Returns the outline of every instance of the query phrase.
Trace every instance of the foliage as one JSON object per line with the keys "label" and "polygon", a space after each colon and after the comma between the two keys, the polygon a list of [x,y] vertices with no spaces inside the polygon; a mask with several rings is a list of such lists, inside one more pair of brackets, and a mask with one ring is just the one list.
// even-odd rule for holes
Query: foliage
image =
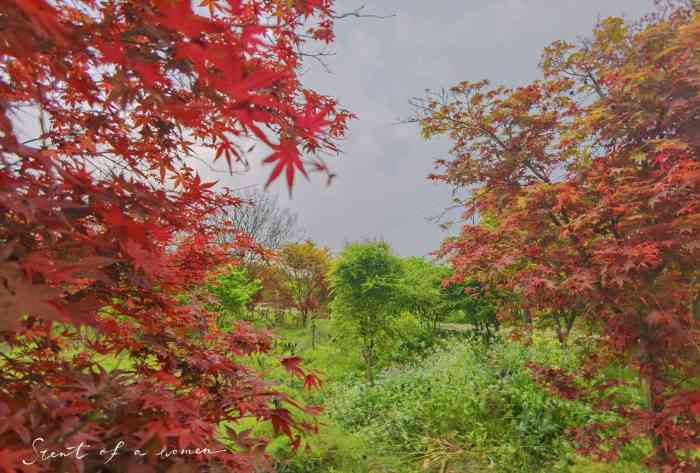
{"label": "foliage", "polygon": [[372,382],[374,374],[373,370],[377,357],[377,346],[382,336],[386,335],[390,320],[398,314],[397,286],[403,271],[400,258],[392,254],[388,245],[383,242],[368,242],[366,243],[353,243],[346,246],[333,263],[330,276],[333,295],[332,308],[333,316],[338,317],[344,322],[349,330],[348,334],[360,341],[361,352],[366,364],[367,379]]}
{"label": "foliage", "polygon": [[260,261],[252,261],[246,263],[246,267],[252,278],[260,281],[262,287],[261,291],[256,294],[251,301],[251,305],[256,306],[262,304],[275,308],[280,313],[285,309],[292,306],[292,296],[289,285],[286,282],[286,276],[281,266],[270,260],[262,260]]}
{"label": "foliage", "polygon": [[377,455],[400,453],[406,462],[415,462],[438,457],[436,443],[452,452],[448,471],[481,471],[488,468],[493,471],[517,472],[552,471],[561,457],[569,455],[571,450],[566,441],[565,430],[590,415],[585,405],[552,397],[531,380],[525,363],[540,356],[570,366],[575,359],[544,339],[528,348],[512,343],[498,343],[488,346],[475,339],[470,342],[456,340],[437,351],[415,366],[395,368],[383,371],[374,386],[363,384],[337,384],[328,400],[331,417],[344,428],[367,440]]}
{"label": "foliage", "polygon": [[261,290],[250,300],[251,314],[265,314],[274,313],[275,325],[282,326],[286,314],[294,314],[301,325],[306,327],[307,319],[312,318],[312,334],[315,333],[316,319],[327,312],[330,296],[330,289],[327,277],[331,259],[330,252],[325,248],[320,247],[308,239],[307,242],[289,243],[280,247],[275,255],[266,259],[249,260],[244,264],[253,278],[261,282]]}
{"label": "foliage", "polygon": [[207,289],[216,297],[216,308],[221,314],[217,322],[221,328],[230,328],[232,320],[241,319],[251,298],[260,291],[262,286],[258,280],[251,279],[245,267],[238,265],[231,265],[210,283],[207,285]]}
{"label": "foliage", "polygon": [[[474,191],[466,202],[466,216],[487,215],[489,224],[466,223],[460,235],[445,242],[442,250],[456,270],[456,283],[475,276],[486,286],[512,293],[528,317],[564,320],[583,316],[587,325],[601,331],[600,345],[582,371],[587,374],[614,361],[635,368],[647,390],[647,400],[642,406],[629,406],[614,397],[614,381],[593,388],[593,392],[609,391],[600,407],[618,414],[616,422],[593,424],[579,433],[580,447],[605,459],[615,459],[621,447],[646,434],[655,448],[647,461],[659,471],[698,471],[697,451],[700,432],[700,388],[698,384],[699,289],[700,233],[700,120],[697,109],[700,104],[700,14],[686,2],[670,2],[671,8],[657,11],[635,26],[615,17],[601,21],[590,39],[579,45],[558,41],[545,50],[541,64],[545,79],[514,89],[488,86],[488,82],[462,82],[444,96],[430,96],[415,103],[424,136],[447,134],[453,141],[450,159],[436,162],[441,172],[432,178]],[[504,317],[519,311],[503,306]],[[569,375],[550,372],[555,378]]]}
{"label": "foliage", "polygon": [[[127,0],[81,1],[11,0],[0,5],[0,267],[0,327],[3,342],[0,381],[0,469],[29,471],[19,460],[30,455],[32,437],[43,437],[47,448],[59,449],[85,441],[93,449],[112,449],[118,441],[153,453],[165,448],[221,448],[216,426],[253,415],[291,438],[314,425],[297,420],[289,400],[239,361],[243,357],[270,348],[269,338],[242,325],[226,333],[217,329],[213,314],[196,297],[181,305],[176,296],[201,284],[213,269],[253,245],[241,231],[228,249],[210,244],[217,231],[208,218],[226,206],[237,206],[240,199],[211,182],[203,182],[191,164],[195,154],[225,160],[231,169],[243,156],[239,144],[255,139],[272,150],[264,162],[273,166],[268,185],[283,173],[290,188],[297,172],[327,169],[318,152],[335,150],[335,139],[343,135],[350,114],[338,108],[334,100],[302,87],[298,73],[306,39],[332,41],[332,1],[243,0],[202,2],[209,8],[195,8],[189,0]],[[194,462],[218,463],[236,471],[250,471],[265,460],[258,447],[266,442],[229,431],[223,439],[239,446],[217,456],[161,459],[156,465],[139,456],[121,455],[104,467],[98,454],[77,462],[71,457],[56,458],[31,466],[36,471],[195,471]],[[128,353],[134,360],[133,369],[105,371],[97,364],[97,355]],[[36,117],[39,130],[35,136],[22,136],[18,115]],[[297,359],[284,365],[295,374],[301,374]],[[82,338],[78,325],[92,326],[92,335]]]}
{"label": "foliage", "polygon": [[481,286],[478,282],[468,280],[462,283],[451,281],[444,283],[442,291],[446,306],[449,312],[461,312],[462,318],[458,321],[471,325],[473,333],[487,341],[494,338],[499,325],[496,315],[496,310],[498,298],[494,293]]}
{"label": "foliage", "polygon": [[301,325],[305,327],[309,314],[315,319],[319,312],[325,310],[330,298],[327,274],[330,270],[331,258],[329,250],[318,246],[312,241],[308,240],[301,243],[292,243],[285,245],[280,249],[278,262],[285,276],[285,285],[291,295],[292,307],[299,311],[301,318]]}
{"label": "foliage", "polygon": [[441,324],[449,319],[462,324],[469,324],[472,331],[487,340],[492,338],[498,327],[496,315],[496,298],[492,291],[487,291],[478,283],[474,281],[459,283],[451,280],[453,272],[450,268],[416,257],[403,259],[404,270],[397,291],[402,308],[417,316],[424,328],[434,337]]}
{"label": "foliage", "polygon": [[[284,342],[276,346],[275,356],[302,356],[309,367],[323,372],[324,384],[320,390],[304,391],[300,380],[286,382],[289,394],[315,404],[321,403],[328,407],[321,416],[319,434],[306,439],[308,445],[295,456],[289,444],[281,437],[270,450],[279,472],[362,473],[381,471],[396,473],[413,473],[417,471],[456,473],[466,471],[591,473],[616,472],[641,473],[647,471],[640,463],[648,444],[622,449],[621,461],[610,464],[595,464],[575,454],[567,430],[583,424],[607,419],[584,400],[563,400],[532,380],[530,366],[547,366],[568,371],[579,370],[581,357],[596,347],[589,334],[575,330],[568,346],[561,346],[551,331],[535,330],[528,346],[511,341],[503,328],[489,344],[480,337],[444,337],[443,331],[437,334],[437,343],[423,353],[403,354],[400,342],[383,343],[380,358],[385,365],[373,387],[363,379],[363,363],[356,349],[358,340],[347,336],[347,331],[334,320],[320,320],[317,347],[312,349],[311,334],[303,328],[292,327],[281,330]],[[424,333],[415,317],[405,313],[390,322],[410,339],[417,333]],[[620,391],[633,402],[643,401],[643,394],[638,388],[624,391]],[[619,367],[609,366],[610,374],[618,370],[618,376],[633,379],[632,373]],[[274,367],[274,356],[268,356],[265,366]],[[289,352],[286,345],[295,345]]]}
{"label": "foliage", "polygon": [[404,269],[399,288],[402,306],[420,319],[423,324],[434,332],[437,328],[438,322],[447,316],[450,310],[446,302],[443,291],[442,283],[450,274],[449,268],[437,265],[418,257],[414,257],[403,260]]}
{"label": "foliage", "polygon": [[403,311],[396,317],[391,319],[387,331],[391,335],[383,339],[378,359],[382,366],[390,366],[400,364],[412,364],[419,361],[437,345],[441,342],[439,334],[430,328],[426,328],[416,317],[407,312]]}

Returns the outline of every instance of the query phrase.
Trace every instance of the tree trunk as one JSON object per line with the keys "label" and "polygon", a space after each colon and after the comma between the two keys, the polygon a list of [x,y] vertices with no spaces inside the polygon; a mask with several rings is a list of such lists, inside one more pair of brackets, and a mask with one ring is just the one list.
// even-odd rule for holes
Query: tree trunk
{"label": "tree trunk", "polygon": [[367,364],[366,369],[366,375],[367,381],[372,387],[374,384],[373,363],[372,357],[368,357],[366,361]]}
{"label": "tree trunk", "polygon": [[565,315],[555,314],[556,332],[557,336],[560,344],[562,348],[566,346],[567,340],[572,328],[575,319],[575,315],[571,314]]}
{"label": "tree trunk", "polygon": [[661,381],[658,371],[659,367],[654,354],[652,341],[648,337],[649,330],[645,327],[645,333],[643,333],[641,341],[642,361],[640,369],[640,376],[645,394],[647,403],[647,408],[654,419],[648,427],[647,435],[652,445],[654,453],[653,455],[654,465],[657,471],[662,471],[662,466],[668,464],[669,457],[667,452],[663,447],[661,436],[656,431],[656,417],[663,409],[663,398],[660,387]]}
{"label": "tree trunk", "polygon": [[284,314],[282,310],[276,309],[275,312],[275,316],[276,324],[277,326],[281,326],[284,322]]}
{"label": "tree trunk", "polygon": [[523,321],[525,325],[526,334],[525,343],[526,345],[530,345],[532,342],[533,323],[529,308],[523,308]]}
{"label": "tree trunk", "polygon": [[362,352],[363,357],[365,361],[366,367],[366,379],[368,383],[372,386],[374,385],[374,376],[373,369],[374,359],[373,340],[372,340],[365,343]]}
{"label": "tree trunk", "polygon": [[314,316],[311,321],[311,325],[312,345],[312,349],[315,350],[316,348],[316,319]]}

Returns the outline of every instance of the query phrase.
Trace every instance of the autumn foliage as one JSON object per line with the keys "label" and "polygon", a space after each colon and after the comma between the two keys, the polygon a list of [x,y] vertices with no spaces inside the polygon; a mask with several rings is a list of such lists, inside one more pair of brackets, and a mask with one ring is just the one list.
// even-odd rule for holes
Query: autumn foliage
{"label": "autumn foliage", "polygon": [[[700,14],[689,3],[673,2],[671,8],[661,9],[634,26],[614,18],[602,21],[589,39],[578,45],[558,41],[545,50],[541,66],[545,78],[519,88],[492,87],[486,82],[462,82],[443,95],[430,95],[415,103],[425,137],[446,134],[453,142],[450,158],[439,162],[435,179],[472,192],[465,202],[465,223],[459,235],[445,242],[442,251],[456,269],[455,281],[475,276],[483,283],[512,295],[535,321],[573,316],[600,332],[600,345],[586,367],[589,374],[611,362],[634,368],[648,397],[640,406],[627,406],[602,384],[596,388],[605,394],[605,408],[615,413],[619,421],[578,432],[582,450],[613,459],[621,447],[639,437],[648,438],[652,452],[647,461],[659,471],[698,471],[700,463],[692,453],[700,447],[700,386],[698,382],[700,326],[699,271],[700,243]],[[567,397],[587,394],[571,391],[577,386],[567,374],[533,367],[539,379],[549,378],[550,386],[565,386]]]}
{"label": "autumn foliage", "polygon": [[308,239],[304,242],[288,244],[282,247],[279,253],[279,263],[285,275],[286,283],[293,307],[299,312],[301,325],[305,326],[309,317],[314,321],[323,312],[327,312],[327,306],[330,299],[330,289],[327,277],[331,264],[331,258],[329,249],[318,246]]}
{"label": "autumn foliage", "polygon": [[[304,410],[237,361],[241,356],[269,348],[268,337],[241,325],[225,332],[216,328],[215,319],[194,296],[186,303],[178,297],[203,281],[211,269],[229,261],[232,251],[255,247],[243,233],[228,249],[211,244],[217,229],[207,223],[218,209],[239,203],[229,192],[199,178],[193,159],[225,162],[231,167],[246,156],[240,144],[251,138],[269,147],[270,183],[282,174],[291,189],[296,174],[328,170],[317,153],[335,151],[334,139],[343,135],[350,114],[338,108],[334,100],[302,87],[297,73],[306,40],[332,41],[333,12],[330,0],[208,0],[194,5],[188,0],[117,0],[93,1],[9,0],[0,5],[0,334],[0,471],[95,471],[105,458],[60,458],[27,466],[20,459],[32,458],[31,441],[42,436],[43,447],[56,450],[84,442],[95,452],[124,440],[127,451],[204,447],[216,450],[227,442],[227,453],[209,456],[160,458],[119,455],[99,471],[164,471],[178,464],[178,471],[196,471],[191,462],[225,465],[235,471],[249,471],[264,460],[265,439],[252,438],[234,428],[246,416],[271,421],[275,429],[298,441],[298,432],[314,427],[296,420],[293,410]],[[126,364],[107,372],[97,361],[120,356]],[[226,423],[230,427],[219,437],[216,430]]]}

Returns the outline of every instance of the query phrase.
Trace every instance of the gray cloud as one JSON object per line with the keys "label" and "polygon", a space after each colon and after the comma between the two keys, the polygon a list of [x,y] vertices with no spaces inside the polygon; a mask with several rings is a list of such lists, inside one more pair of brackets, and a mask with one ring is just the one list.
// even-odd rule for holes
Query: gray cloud
{"label": "gray cloud", "polygon": [[[279,194],[283,203],[298,213],[310,236],[322,244],[338,250],[345,241],[366,237],[383,237],[402,255],[423,255],[438,248],[444,233],[426,218],[437,214],[450,203],[450,189],[430,183],[424,177],[432,171],[432,159],[446,152],[448,145],[446,141],[423,142],[415,125],[393,125],[397,119],[409,116],[408,99],[422,95],[425,88],[439,89],[463,80],[491,79],[492,83],[512,85],[538,78],[537,65],[542,48],[558,38],[572,40],[589,34],[597,19],[616,14],[635,19],[651,9],[654,0],[431,0],[374,0],[366,9],[379,14],[397,13],[396,17],[384,20],[346,19],[337,25],[336,55],[328,59],[332,74],[311,63],[305,77],[306,85],[338,98],[341,104],[359,115],[342,147],[343,155],[328,162],[339,177],[327,189],[321,176],[310,183],[298,182],[290,201],[282,179],[270,189]],[[264,183],[269,170],[254,163],[253,171],[242,177],[215,177],[231,187]],[[339,0],[335,6],[338,13],[358,7],[357,1]]]}

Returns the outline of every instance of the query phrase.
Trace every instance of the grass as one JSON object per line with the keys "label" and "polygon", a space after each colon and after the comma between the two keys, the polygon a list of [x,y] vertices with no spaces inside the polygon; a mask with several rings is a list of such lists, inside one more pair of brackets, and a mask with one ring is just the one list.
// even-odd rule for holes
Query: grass
{"label": "grass", "polygon": [[[326,383],[320,390],[308,392],[278,373],[278,378],[295,397],[327,406],[320,418],[321,426],[318,434],[307,438],[307,449],[292,455],[284,438],[275,440],[268,449],[278,463],[277,472],[298,473],[364,473],[384,471],[393,473],[434,472],[487,472],[638,473],[646,471],[630,454],[626,460],[613,464],[598,464],[577,456],[566,434],[566,428],[594,419],[594,414],[586,404],[560,400],[533,382],[524,366],[528,360],[569,369],[576,369],[578,350],[562,350],[552,334],[534,333],[530,347],[509,341],[486,345],[480,340],[467,338],[460,329],[443,331],[441,340],[431,349],[409,359],[386,356],[376,384],[371,386],[364,382],[362,361],[351,341],[335,332],[332,321],[322,320],[318,322],[317,346],[312,348],[310,330],[289,324],[275,330],[279,337],[267,366],[272,366],[274,356],[301,355],[305,366],[322,372]],[[260,425],[259,432],[270,432]]]}

